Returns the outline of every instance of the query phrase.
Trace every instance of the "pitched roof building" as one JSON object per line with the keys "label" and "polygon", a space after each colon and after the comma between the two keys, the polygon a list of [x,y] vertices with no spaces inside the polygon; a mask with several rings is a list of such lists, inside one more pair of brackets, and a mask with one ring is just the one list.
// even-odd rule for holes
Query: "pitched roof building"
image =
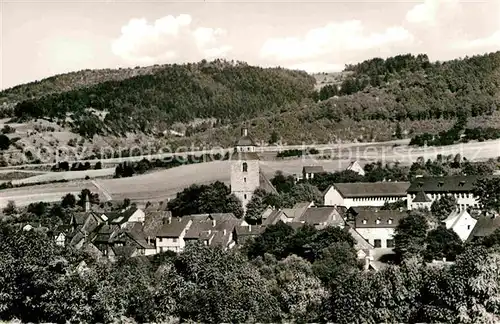
{"label": "pitched roof building", "polygon": [[425,207],[429,208],[433,201],[447,195],[452,195],[457,201],[458,207],[461,209],[472,208],[478,208],[479,206],[477,199],[472,193],[476,182],[483,176],[447,176],[443,177],[420,177],[412,181],[407,191],[407,209],[416,209]]}
{"label": "pitched roof building", "polygon": [[394,232],[401,219],[407,215],[406,211],[398,210],[383,210],[377,207],[351,207],[346,214],[347,222],[365,239],[376,248],[394,248]]}
{"label": "pitched roof building", "polygon": [[356,183],[336,183],[331,185],[325,190],[323,195],[324,201],[324,205],[329,206],[344,206],[348,208],[356,206],[376,206],[380,207],[386,203],[391,203],[406,198],[407,194],[406,192],[411,183],[408,182],[360,182]]}

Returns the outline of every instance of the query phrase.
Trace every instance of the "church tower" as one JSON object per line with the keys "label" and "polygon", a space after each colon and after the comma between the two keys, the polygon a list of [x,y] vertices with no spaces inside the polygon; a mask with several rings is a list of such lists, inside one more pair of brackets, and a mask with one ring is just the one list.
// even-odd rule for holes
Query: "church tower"
{"label": "church tower", "polygon": [[242,201],[243,208],[246,213],[246,206],[251,199],[254,191],[260,186],[260,171],[259,158],[256,152],[256,145],[253,139],[249,135],[245,125],[242,129],[241,136],[237,143],[236,142],[235,150],[231,157],[231,192]]}

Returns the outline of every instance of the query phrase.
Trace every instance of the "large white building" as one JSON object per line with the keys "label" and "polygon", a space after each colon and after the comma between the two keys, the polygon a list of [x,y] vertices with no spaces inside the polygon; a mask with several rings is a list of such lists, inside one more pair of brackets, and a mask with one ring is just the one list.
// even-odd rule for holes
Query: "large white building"
{"label": "large white building", "polygon": [[479,208],[479,204],[477,198],[472,193],[476,181],[482,177],[478,176],[447,176],[445,177],[424,177],[416,178],[411,184],[407,191],[407,208],[410,209],[429,208],[434,201],[446,195],[452,195],[457,201],[458,209]]}
{"label": "large white building", "polygon": [[323,193],[324,203],[325,206],[343,206],[347,208],[359,206],[372,206],[379,207],[384,206],[385,202],[390,203],[405,199],[407,195],[406,191],[410,185],[410,182],[359,182],[357,183],[336,183],[328,187]]}

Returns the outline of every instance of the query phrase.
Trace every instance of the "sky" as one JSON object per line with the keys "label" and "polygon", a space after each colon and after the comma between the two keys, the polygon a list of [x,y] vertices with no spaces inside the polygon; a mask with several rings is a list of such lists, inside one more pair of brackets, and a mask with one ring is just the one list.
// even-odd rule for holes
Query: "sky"
{"label": "sky", "polygon": [[376,57],[385,57],[408,53],[427,53],[431,60],[444,60],[500,50],[500,0],[469,1],[447,0],[401,1],[264,1],[166,1],[82,0],[78,1],[0,0],[0,90],[57,74],[85,69],[130,67],[157,64],[195,62],[204,59],[224,58],[242,61],[261,66],[278,66],[315,72],[341,71],[345,65]]}

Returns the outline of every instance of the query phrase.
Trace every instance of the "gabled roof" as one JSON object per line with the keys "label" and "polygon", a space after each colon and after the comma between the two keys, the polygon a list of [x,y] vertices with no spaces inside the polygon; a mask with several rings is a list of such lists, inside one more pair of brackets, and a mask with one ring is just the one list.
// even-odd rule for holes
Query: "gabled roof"
{"label": "gabled roof", "polygon": [[263,221],[262,225],[273,225],[277,223],[279,223],[278,222],[283,214],[283,211],[281,210],[272,210],[268,217]]}
{"label": "gabled roof", "polygon": [[216,220],[217,222],[224,221],[233,220],[237,220],[236,216],[232,213],[211,213],[213,214],[209,214],[208,218]]}
{"label": "gabled roof", "polygon": [[240,139],[236,142],[236,146],[257,146],[256,142],[255,142],[251,136],[247,134],[239,138]]}
{"label": "gabled roof", "polygon": [[325,224],[330,225],[344,225],[345,222],[338,212],[335,207],[311,207],[306,210],[303,215],[293,220],[296,222],[303,222],[314,225],[327,223]]}
{"label": "gabled roof", "polygon": [[170,222],[167,221],[161,228],[156,235],[157,237],[161,237],[178,238],[186,228],[187,228],[191,221],[190,219],[181,217],[173,217]]}
{"label": "gabled roof", "polygon": [[303,173],[323,173],[324,171],[324,170],[323,166],[304,166],[303,169]]}
{"label": "gabled roof", "polygon": [[309,208],[308,205],[300,207],[296,207],[297,205],[293,207],[295,208],[285,208],[282,210],[286,217],[288,218],[295,219],[299,219],[306,211]]}
{"label": "gabled roof", "polygon": [[230,243],[231,239],[231,233],[226,231],[227,232],[219,231],[218,231],[214,233],[214,234],[211,238],[210,242],[210,246],[220,246],[224,247],[228,245]]}
{"label": "gabled roof", "polygon": [[435,177],[423,177],[417,178],[413,181],[408,189],[408,193],[416,193],[422,191],[429,193],[430,192],[456,192],[473,191],[476,180],[483,178],[483,176],[474,176],[457,176]]}
{"label": "gabled roof", "polygon": [[129,219],[138,209],[137,207],[133,206],[130,207],[120,212],[105,212],[104,215],[108,218],[107,222],[115,224],[121,224],[126,223]]}
{"label": "gabled roof", "polygon": [[187,231],[184,237],[184,239],[196,239],[200,238],[201,233],[213,229],[213,225],[211,220],[193,220],[193,222],[190,227]]}
{"label": "gabled roof", "polygon": [[355,240],[355,244],[354,247],[356,251],[363,250],[369,250],[374,249],[374,246],[372,245],[364,238],[353,228],[351,227],[350,226],[348,231]]}
{"label": "gabled roof", "polygon": [[407,215],[407,211],[391,210],[383,210],[379,208],[375,207],[350,207],[349,212],[353,214],[355,218],[355,228],[395,228],[399,223],[399,221]]}
{"label": "gabled roof", "polygon": [[417,202],[422,203],[432,202],[432,200],[422,191],[419,191],[416,195],[414,200],[413,198],[413,202]]}
{"label": "gabled roof", "polygon": [[[359,182],[355,183],[336,183],[332,186],[345,198],[370,197],[399,196],[401,197],[406,196],[406,192],[411,183],[408,182]],[[327,191],[331,188],[329,187]]]}
{"label": "gabled roof", "polygon": [[145,220],[143,226],[143,231],[146,236],[155,237],[160,230],[163,226],[163,222],[173,215],[171,213],[170,211],[156,210],[158,211],[148,211],[145,215]]}
{"label": "gabled roof", "polygon": [[351,162],[350,163],[346,169],[347,170],[351,170],[355,167],[363,169],[357,160]]}
{"label": "gabled roof", "polygon": [[129,246],[118,246],[112,247],[112,250],[115,256],[127,258],[131,257],[135,252],[137,249],[136,247],[128,245]]}

